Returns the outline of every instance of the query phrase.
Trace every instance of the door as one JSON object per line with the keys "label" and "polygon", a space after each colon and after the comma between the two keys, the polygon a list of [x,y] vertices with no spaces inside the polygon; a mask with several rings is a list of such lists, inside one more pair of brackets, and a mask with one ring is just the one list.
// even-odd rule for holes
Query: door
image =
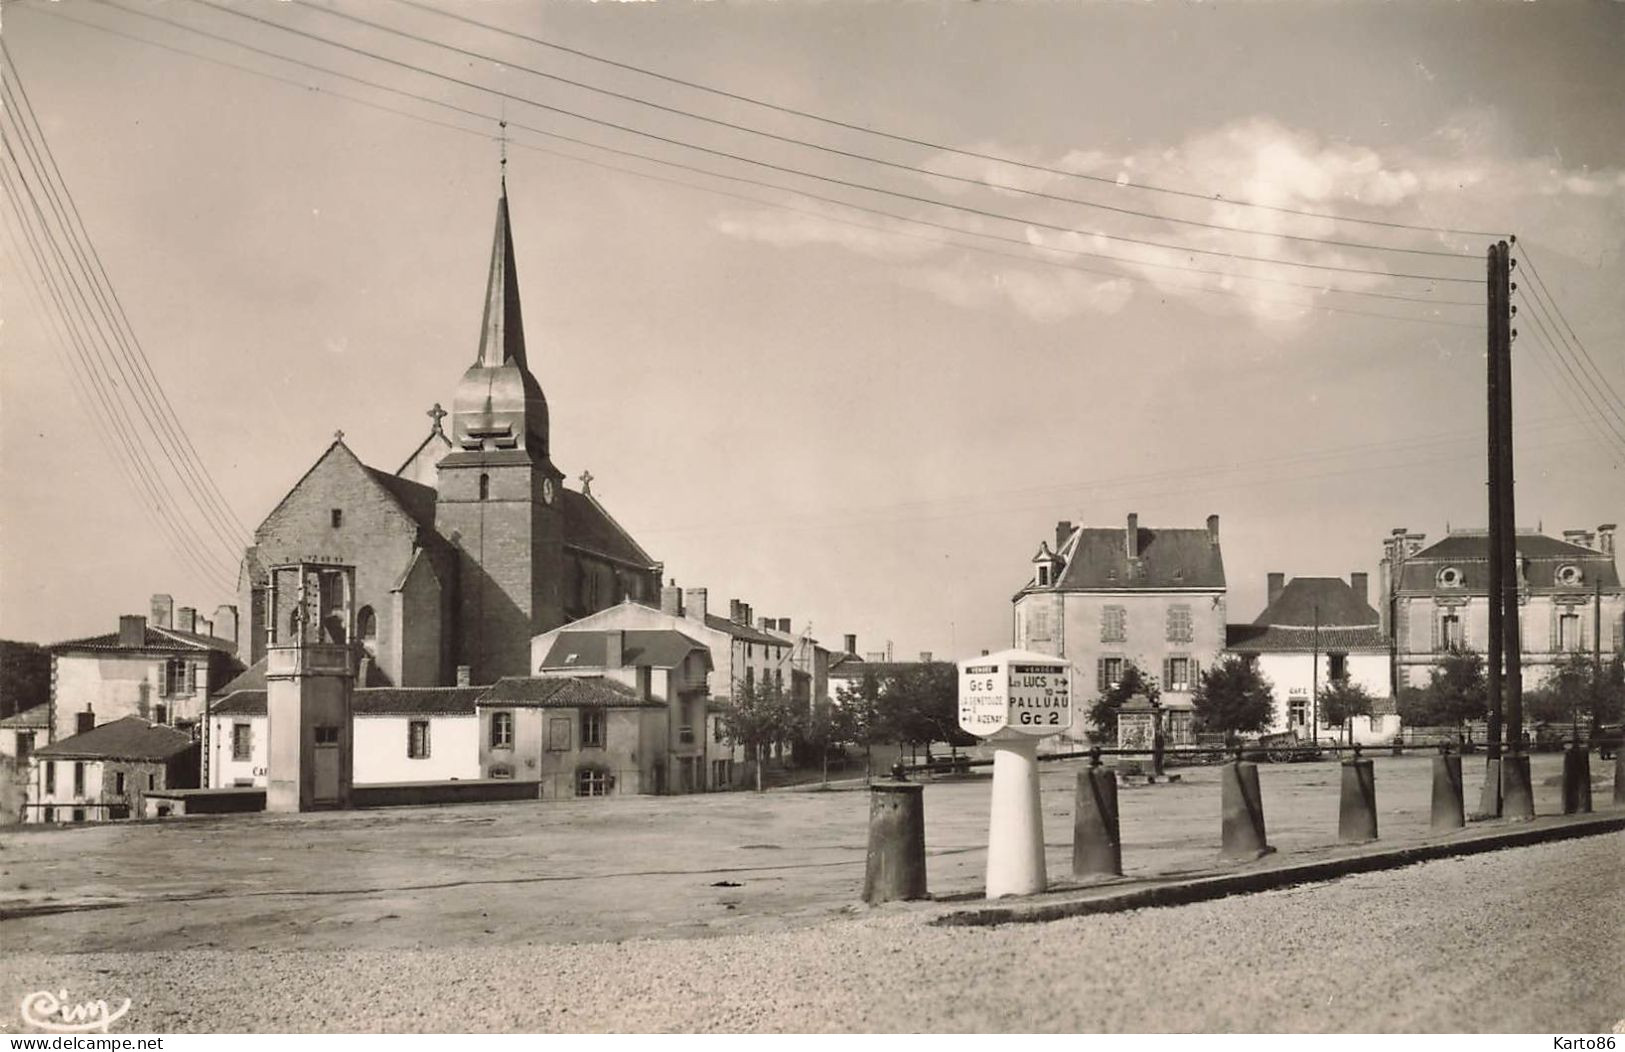
{"label": "door", "polygon": [[336,803],[339,798],[340,753],[337,745],[326,745],[318,744],[313,751],[313,771],[314,777],[313,798],[316,803]]}

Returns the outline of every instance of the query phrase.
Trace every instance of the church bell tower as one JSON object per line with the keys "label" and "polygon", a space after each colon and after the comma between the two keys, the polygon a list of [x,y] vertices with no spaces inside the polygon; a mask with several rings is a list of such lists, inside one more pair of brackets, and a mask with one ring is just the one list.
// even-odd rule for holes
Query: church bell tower
{"label": "church bell tower", "polygon": [[498,205],[478,355],[458,384],[451,416],[451,451],[439,461],[435,528],[458,551],[457,664],[469,666],[473,684],[490,683],[503,676],[529,675],[530,637],[562,624],[563,521],[559,506],[562,475],[550,460],[548,407],[540,386],[528,367],[505,183]]}

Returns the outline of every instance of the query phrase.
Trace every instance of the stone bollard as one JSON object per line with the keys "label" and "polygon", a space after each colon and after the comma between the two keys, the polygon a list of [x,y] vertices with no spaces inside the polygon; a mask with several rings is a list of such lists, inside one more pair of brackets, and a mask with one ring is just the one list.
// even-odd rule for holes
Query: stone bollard
{"label": "stone bollard", "polygon": [[1461,757],[1450,753],[1447,745],[1440,745],[1440,755],[1433,759],[1433,781],[1432,786],[1431,829],[1436,832],[1462,828],[1465,823]]}
{"label": "stone bollard", "polygon": [[917,783],[895,781],[872,784],[868,850],[863,895],[864,902],[874,904],[895,900],[913,900],[927,897],[923,807],[923,786]]}
{"label": "stone bollard", "polygon": [[1614,750],[1615,774],[1614,779],[1613,800],[1614,804],[1625,804],[1625,740],[1615,745]]}
{"label": "stone bollard", "polygon": [[1592,813],[1589,748],[1574,743],[1566,749],[1564,755],[1562,790],[1563,814]]}
{"label": "stone bollard", "polygon": [[1256,859],[1275,850],[1268,846],[1256,763],[1240,760],[1238,750],[1238,759],[1222,766],[1222,826],[1221,859]]}
{"label": "stone bollard", "polygon": [[1373,761],[1360,757],[1360,746],[1356,744],[1352,758],[1342,762],[1339,826],[1339,839],[1346,842],[1360,842],[1378,839],[1378,829],[1375,800]]}
{"label": "stone bollard", "polygon": [[1075,793],[1074,834],[1072,869],[1074,877],[1121,876],[1122,871],[1116,772],[1099,765],[1098,753],[1091,757],[1093,765],[1078,772]]}
{"label": "stone bollard", "polygon": [[1503,803],[1502,794],[1502,758],[1486,758],[1485,776],[1481,791],[1479,808],[1475,815],[1475,819],[1499,818],[1502,814]]}
{"label": "stone bollard", "polygon": [[1503,754],[1501,765],[1502,817],[1519,821],[1534,819],[1534,811],[1529,754],[1521,752]]}

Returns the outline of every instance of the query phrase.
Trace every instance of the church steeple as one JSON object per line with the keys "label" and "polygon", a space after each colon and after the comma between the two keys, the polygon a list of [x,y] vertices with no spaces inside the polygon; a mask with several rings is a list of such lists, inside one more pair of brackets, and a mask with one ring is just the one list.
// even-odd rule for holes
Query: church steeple
{"label": "church steeple", "polygon": [[505,180],[499,200],[481,331],[478,364],[491,368],[512,360],[522,369],[527,367],[518,283]]}
{"label": "church steeple", "polygon": [[452,417],[452,441],[454,448],[466,451],[527,450],[535,462],[548,463],[549,429],[548,408],[540,386],[528,368],[508,201],[505,184],[499,197],[477,359],[465,373],[455,395]]}

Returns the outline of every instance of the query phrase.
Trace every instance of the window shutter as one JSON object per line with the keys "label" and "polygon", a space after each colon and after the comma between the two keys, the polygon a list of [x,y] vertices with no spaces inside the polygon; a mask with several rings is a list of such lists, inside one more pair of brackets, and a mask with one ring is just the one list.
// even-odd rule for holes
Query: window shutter
{"label": "window shutter", "polygon": [[1097,680],[1098,688],[1101,693],[1105,693],[1109,689],[1110,685],[1107,681],[1106,670],[1106,660],[1103,656],[1097,659]]}
{"label": "window shutter", "polygon": [[1200,680],[1200,666],[1196,659],[1192,658],[1189,662],[1189,689],[1194,692]]}
{"label": "window shutter", "polygon": [[1170,691],[1172,688],[1172,659],[1166,656],[1163,660],[1163,687],[1164,691]]}
{"label": "window shutter", "polygon": [[1430,648],[1432,652],[1440,652],[1441,648],[1440,644],[1442,625],[1444,615],[1441,610],[1432,620],[1432,631]]}
{"label": "window shutter", "polygon": [[188,662],[187,667],[186,694],[195,694],[197,689],[197,664]]}
{"label": "window shutter", "polygon": [[1549,651],[1554,653],[1559,650],[1560,642],[1560,621],[1562,608],[1553,606],[1550,621],[1550,636]]}

